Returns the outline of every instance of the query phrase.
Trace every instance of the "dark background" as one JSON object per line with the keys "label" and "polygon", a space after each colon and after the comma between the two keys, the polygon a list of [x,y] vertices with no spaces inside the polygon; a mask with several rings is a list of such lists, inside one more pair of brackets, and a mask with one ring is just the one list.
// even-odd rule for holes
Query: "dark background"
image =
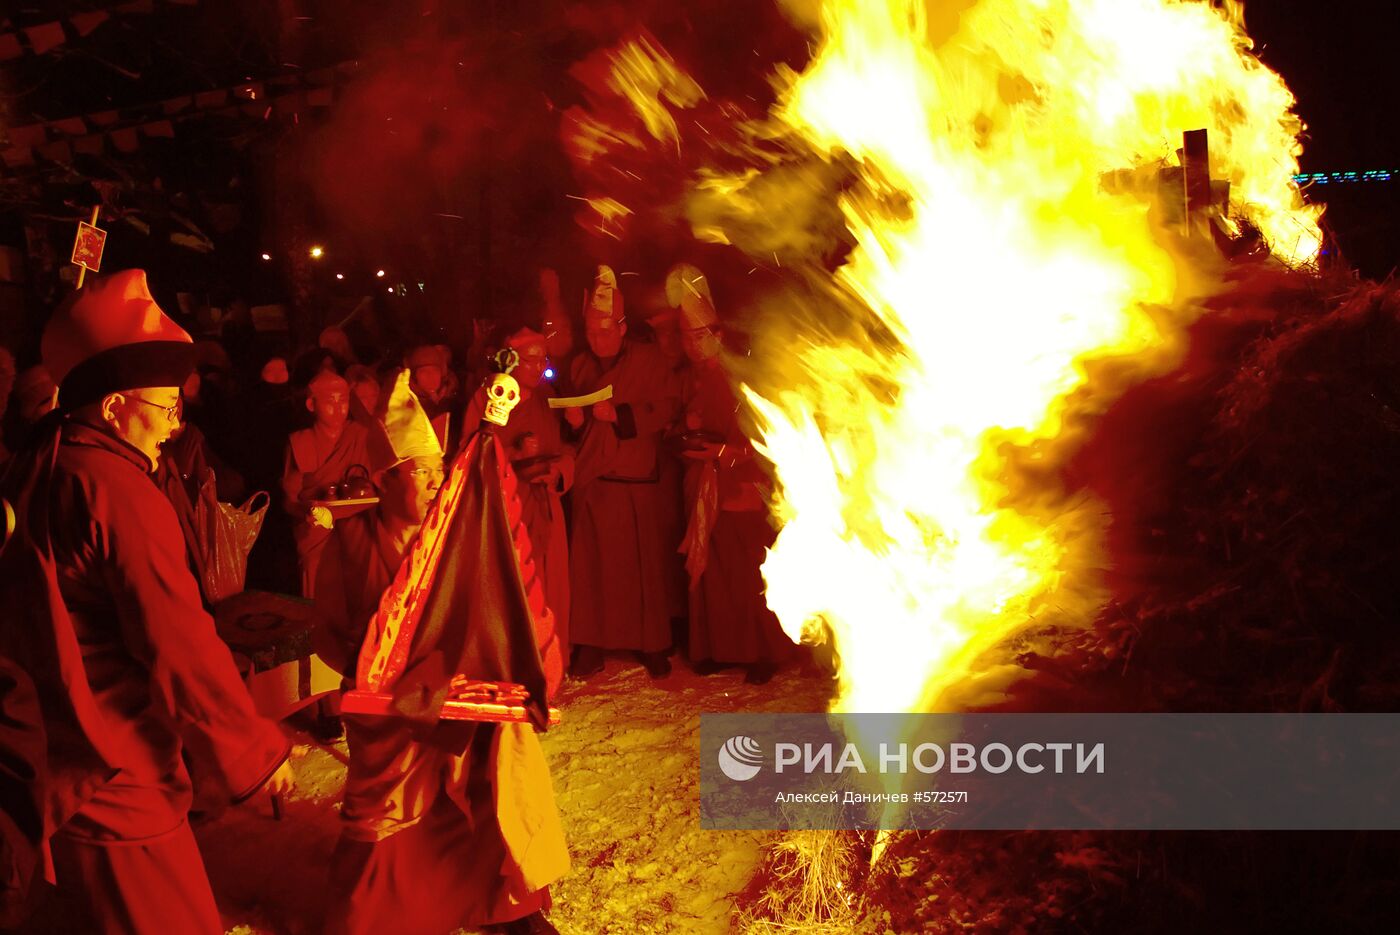
{"label": "dark background", "polygon": [[[149,14],[122,13],[123,0],[4,0],[0,31],[20,29],[95,10],[112,11],[112,20],[44,55],[26,54],[0,63],[0,128],[114,109],[136,121],[140,105],[253,80],[302,76],[326,67],[349,66],[331,105],[263,119],[242,112],[177,120],[174,139],[143,139],[138,153],[106,153],[0,172],[0,243],[22,248],[38,234],[61,256],[48,275],[32,270],[24,302],[27,318],[67,288],[54,278],[65,262],[74,221],[97,199],[91,179],[107,184],[114,210],[106,212],[109,268],[146,266],[166,307],[183,291],[202,304],[290,302],[294,341],[305,341],[370,294],[376,318],[405,332],[400,339],[469,340],[472,319],[528,316],[537,302],[533,283],[538,265],[559,268],[569,303],[596,261],[643,270],[685,252],[683,232],[637,231],[624,243],[584,233],[576,222],[580,182],[559,145],[560,115],[584,101],[575,63],[645,26],[712,96],[762,110],[771,62],[801,64],[806,42],[769,0],[508,1],[504,0],[242,0],[238,2],[152,0]],[[1393,67],[1396,31],[1363,5],[1254,0],[1246,5],[1246,22],[1262,59],[1286,77],[1308,128],[1301,168],[1308,172],[1400,168],[1391,103],[1400,84]],[[1368,277],[1383,278],[1396,266],[1400,182],[1314,186],[1308,196],[1325,202],[1333,249]],[[217,247],[208,255],[169,243],[184,218],[195,222]],[[659,194],[667,192],[666,166],[648,166]],[[305,255],[313,243],[325,244],[327,257],[314,263]],[[119,218],[133,214],[152,229],[145,234]],[[13,321],[0,336],[15,343]]]}
{"label": "dark background", "polygon": [[[1308,126],[1301,165],[1302,172],[1400,170],[1400,132],[1395,119],[1395,103],[1400,84],[1397,62],[1400,34],[1394,26],[1395,11],[1355,2],[1311,3],[1300,0],[1256,0],[1245,4],[1245,23],[1263,61],[1283,76],[1299,101],[1297,110]],[[1400,259],[1400,173],[1389,183],[1314,185],[1307,196],[1328,206],[1325,221],[1345,259],[1369,278],[1386,278]]]}

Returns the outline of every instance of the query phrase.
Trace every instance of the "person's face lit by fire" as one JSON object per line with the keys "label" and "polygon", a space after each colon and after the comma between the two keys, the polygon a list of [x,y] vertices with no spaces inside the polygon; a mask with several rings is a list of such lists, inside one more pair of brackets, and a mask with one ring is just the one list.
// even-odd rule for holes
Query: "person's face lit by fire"
{"label": "person's face lit by fire", "polygon": [[349,413],[349,400],[347,387],[338,384],[329,388],[316,391],[308,398],[307,407],[314,415],[317,428],[332,434],[337,434],[343,429]]}
{"label": "person's face lit by fire", "polygon": [[718,333],[712,327],[703,327],[682,330],[682,342],[686,356],[694,362],[698,363],[714,359],[719,355],[721,348],[721,342]]}
{"label": "person's face lit by fire", "polygon": [[408,524],[415,525],[422,523],[445,478],[444,462],[441,456],[418,456],[400,463],[385,471],[380,478],[381,509],[390,515]]}
{"label": "person's face lit by fire", "polygon": [[519,360],[511,374],[523,389],[533,388],[541,382],[548,365],[548,355],[545,343],[540,339],[520,341],[512,340],[509,346],[516,350]]}
{"label": "person's face lit by fire", "polygon": [[351,389],[360,403],[368,413],[372,414],[376,412],[380,390],[378,383],[369,379],[363,379],[355,382]]}
{"label": "person's face lit by fire", "polygon": [[443,373],[441,367],[435,364],[426,364],[412,368],[412,387],[417,395],[421,398],[435,399],[443,383]]}
{"label": "person's face lit by fire", "polygon": [[626,329],[626,323],[605,315],[589,313],[585,320],[586,339],[591,350],[598,358],[612,358],[620,353]]}
{"label": "person's face lit by fire", "polygon": [[157,466],[161,455],[160,446],[175,434],[180,427],[182,406],[179,386],[134,389],[108,395],[98,404],[100,417],[110,433],[140,451],[147,457],[153,471]]}
{"label": "person's face lit by fire", "polygon": [[657,347],[666,361],[673,367],[678,366],[686,356],[684,344],[679,324],[673,316],[656,318],[651,321]]}

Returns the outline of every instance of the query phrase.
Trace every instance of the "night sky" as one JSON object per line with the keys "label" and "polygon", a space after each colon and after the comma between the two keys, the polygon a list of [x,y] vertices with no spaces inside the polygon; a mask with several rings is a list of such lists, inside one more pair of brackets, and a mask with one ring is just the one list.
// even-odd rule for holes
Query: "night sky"
{"label": "night sky", "polygon": [[1380,168],[1400,168],[1400,131],[1391,117],[1400,87],[1395,28],[1366,13],[1364,4],[1348,3],[1325,4],[1290,0],[1256,0],[1245,5],[1246,25],[1261,58],[1282,75],[1299,100],[1298,109],[1309,128],[1303,159],[1303,171],[1333,171]]}
{"label": "night sky", "polygon": [[[522,85],[558,84],[567,62],[587,54],[591,43],[606,45],[629,23],[646,23],[670,45],[681,62],[695,68],[710,93],[723,97],[734,89],[723,86],[739,69],[704,69],[705,49],[734,44],[736,34],[745,50],[759,35],[783,32],[774,0],[691,0],[675,5],[658,0],[569,2],[453,4],[434,0],[398,0],[389,4],[352,0],[259,0],[230,4],[208,1],[192,7],[161,6],[158,17],[128,19],[103,27],[87,42],[75,45],[101,54],[58,54],[9,62],[0,78],[7,112],[0,120],[16,125],[161,98],[173,93],[215,87],[276,69],[279,57],[264,46],[274,21],[290,11],[314,14],[305,19],[307,41],[298,45],[298,62],[311,68],[407,41],[416,22],[440,22],[452,10],[468,33],[491,29],[506,36],[523,32],[571,37],[546,45],[548,62],[533,69],[515,64],[498,79]],[[1244,4],[1247,27],[1264,62],[1281,73],[1298,98],[1298,110],[1308,127],[1301,169],[1306,172],[1400,169],[1400,131],[1389,117],[1400,89],[1395,31],[1363,4],[1304,2],[1300,0],[1250,0]],[[1328,203],[1330,223],[1348,260],[1369,276],[1384,277],[1400,258],[1400,182],[1317,186],[1308,197]],[[10,0],[0,5],[19,28],[106,5],[81,0]],[[438,8],[436,21],[405,15],[419,9]]]}
{"label": "night sky", "polygon": [[[1256,0],[1246,4],[1246,25],[1264,62],[1282,74],[1299,101],[1297,109],[1307,125],[1301,167],[1304,172],[1361,171],[1376,169],[1400,170],[1400,131],[1393,116],[1400,87],[1395,28],[1387,25],[1395,11],[1373,16],[1367,5],[1354,3],[1323,4],[1291,0]],[[1313,186],[1307,197],[1327,204],[1324,225],[1331,231],[1344,260],[1368,278],[1383,279],[1400,263],[1400,175],[1391,182]]]}

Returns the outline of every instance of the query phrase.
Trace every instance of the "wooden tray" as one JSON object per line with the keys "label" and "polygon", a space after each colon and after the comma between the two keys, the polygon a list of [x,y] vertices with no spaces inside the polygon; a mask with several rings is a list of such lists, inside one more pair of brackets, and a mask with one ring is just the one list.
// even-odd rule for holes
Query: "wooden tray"
{"label": "wooden tray", "polygon": [[311,506],[318,506],[327,508],[331,512],[333,520],[340,520],[360,513],[379,502],[381,498],[374,497],[334,500],[311,500]]}
{"label": "wooden tray", "polygon": [[[489,722],[529,722],[529,716],[524,706],[447,700],[444,704],[439,717],[443,720],[459,720]],[[342,695],[340,701],[340,711],[344,714],[395,716],[392,693],[351,690]],[[562,720],[559,709],[551,707],[549,711],[549,725],[556,725]]]}

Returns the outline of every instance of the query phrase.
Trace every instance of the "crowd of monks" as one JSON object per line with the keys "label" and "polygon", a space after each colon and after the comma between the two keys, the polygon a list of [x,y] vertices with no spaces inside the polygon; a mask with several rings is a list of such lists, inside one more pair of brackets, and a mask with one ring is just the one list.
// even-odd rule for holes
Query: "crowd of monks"
{"label": "crowd of monks", "polygon": [[[548,285],[539,326],[507,327],[495,334],[485,351],[512,350],[521,399],[502,440],[520,478],[526,520],[573,676],[586,677],[601,670],[609,653],[632,653],[654,678],[667,675],[676,648],[703,674],[741,665],[751,682],[766,682],[791,648],[765,603],[759,567],[774,535],[766,510],[766,479],[738,422],[739,403],[725,361],[725,337],[705,274],[692,265],[678,264],[666,277],[667,306],[643,318],[645,338],[630,333],[624,298],[613,270],[600,266],[582,315],[583,346],[572,348],[572,328]],[[282,478],[283,504],[292,520],[304,595],[313,597],[318,586],[318,568],[335,520],[314,502],[336,487],[342,496],[356,465],[368,465],[367,434],[350,412],[360,393],[329,366],[309,382],[306,403],[315,424],[289,436]],[[433,409],[435,429],[446,451],[466,439],[480,420],[487,401],[479,369],[449,383],[443,359],[425,347],[406,360],[412,388]],[[458,405],[436,406],[449,385],[475,386]]]}
{"label": "crowd of monks", "polygon": [[[350,755],[339,842],[329,869],[327,932],[436,932],[486,923],[514,933],[548,932],[549,885],[568,871],[568,853],[538,737],[565,670],[586,679],[619,655],[664,678],[677,648],[698,673],[742,666],[749,682],[765,683],[794,649],[763,602],[760,563],[775,534],[767,516],[767,480],[741,427],[724,332],[704,273],[681,263],[665,277],[666,306],[631,321],[614,271],[600,266],[584,303],[579,347],[553,275],[544,275],[539,319],[498,329],[459,374],[445,348],[425,344],[378,371],[349,362],[353,352],[334,333],[300,376],[309,426],[283,435],[277,500],[259,546],[285,532],[295,573],[284,578],[316,607],[315,656],[341,676],[343,692],[364,692],[387,658],[406,680],[385,712],[343,714]],[[213,623],[196,507],[236,479],[183,411],[199,390],[192,339],[156,305],[139,270],[102,278],[54,311],[42,350],[55,392],[0,483],[10,532],[0,553],[0,600],[16,612],[0,631],[0,779],[5,802],[0,873],[6,915],[21,917],[48,879],[93,932],[215,932],[223,929],[187,819],[192,800],[191,765],[234,800],[292,789],[286,734],[258,713]],[[442,706],[464,677],[527,687],[529,718],[506,723],[446,721]],[[289,381],[285,362],[271,358],[246,401],[248,444],[258,444],[262,394]],[[393,643],[410,617],[415,636]],[[249,584],[260,583],[255,546]]]}

